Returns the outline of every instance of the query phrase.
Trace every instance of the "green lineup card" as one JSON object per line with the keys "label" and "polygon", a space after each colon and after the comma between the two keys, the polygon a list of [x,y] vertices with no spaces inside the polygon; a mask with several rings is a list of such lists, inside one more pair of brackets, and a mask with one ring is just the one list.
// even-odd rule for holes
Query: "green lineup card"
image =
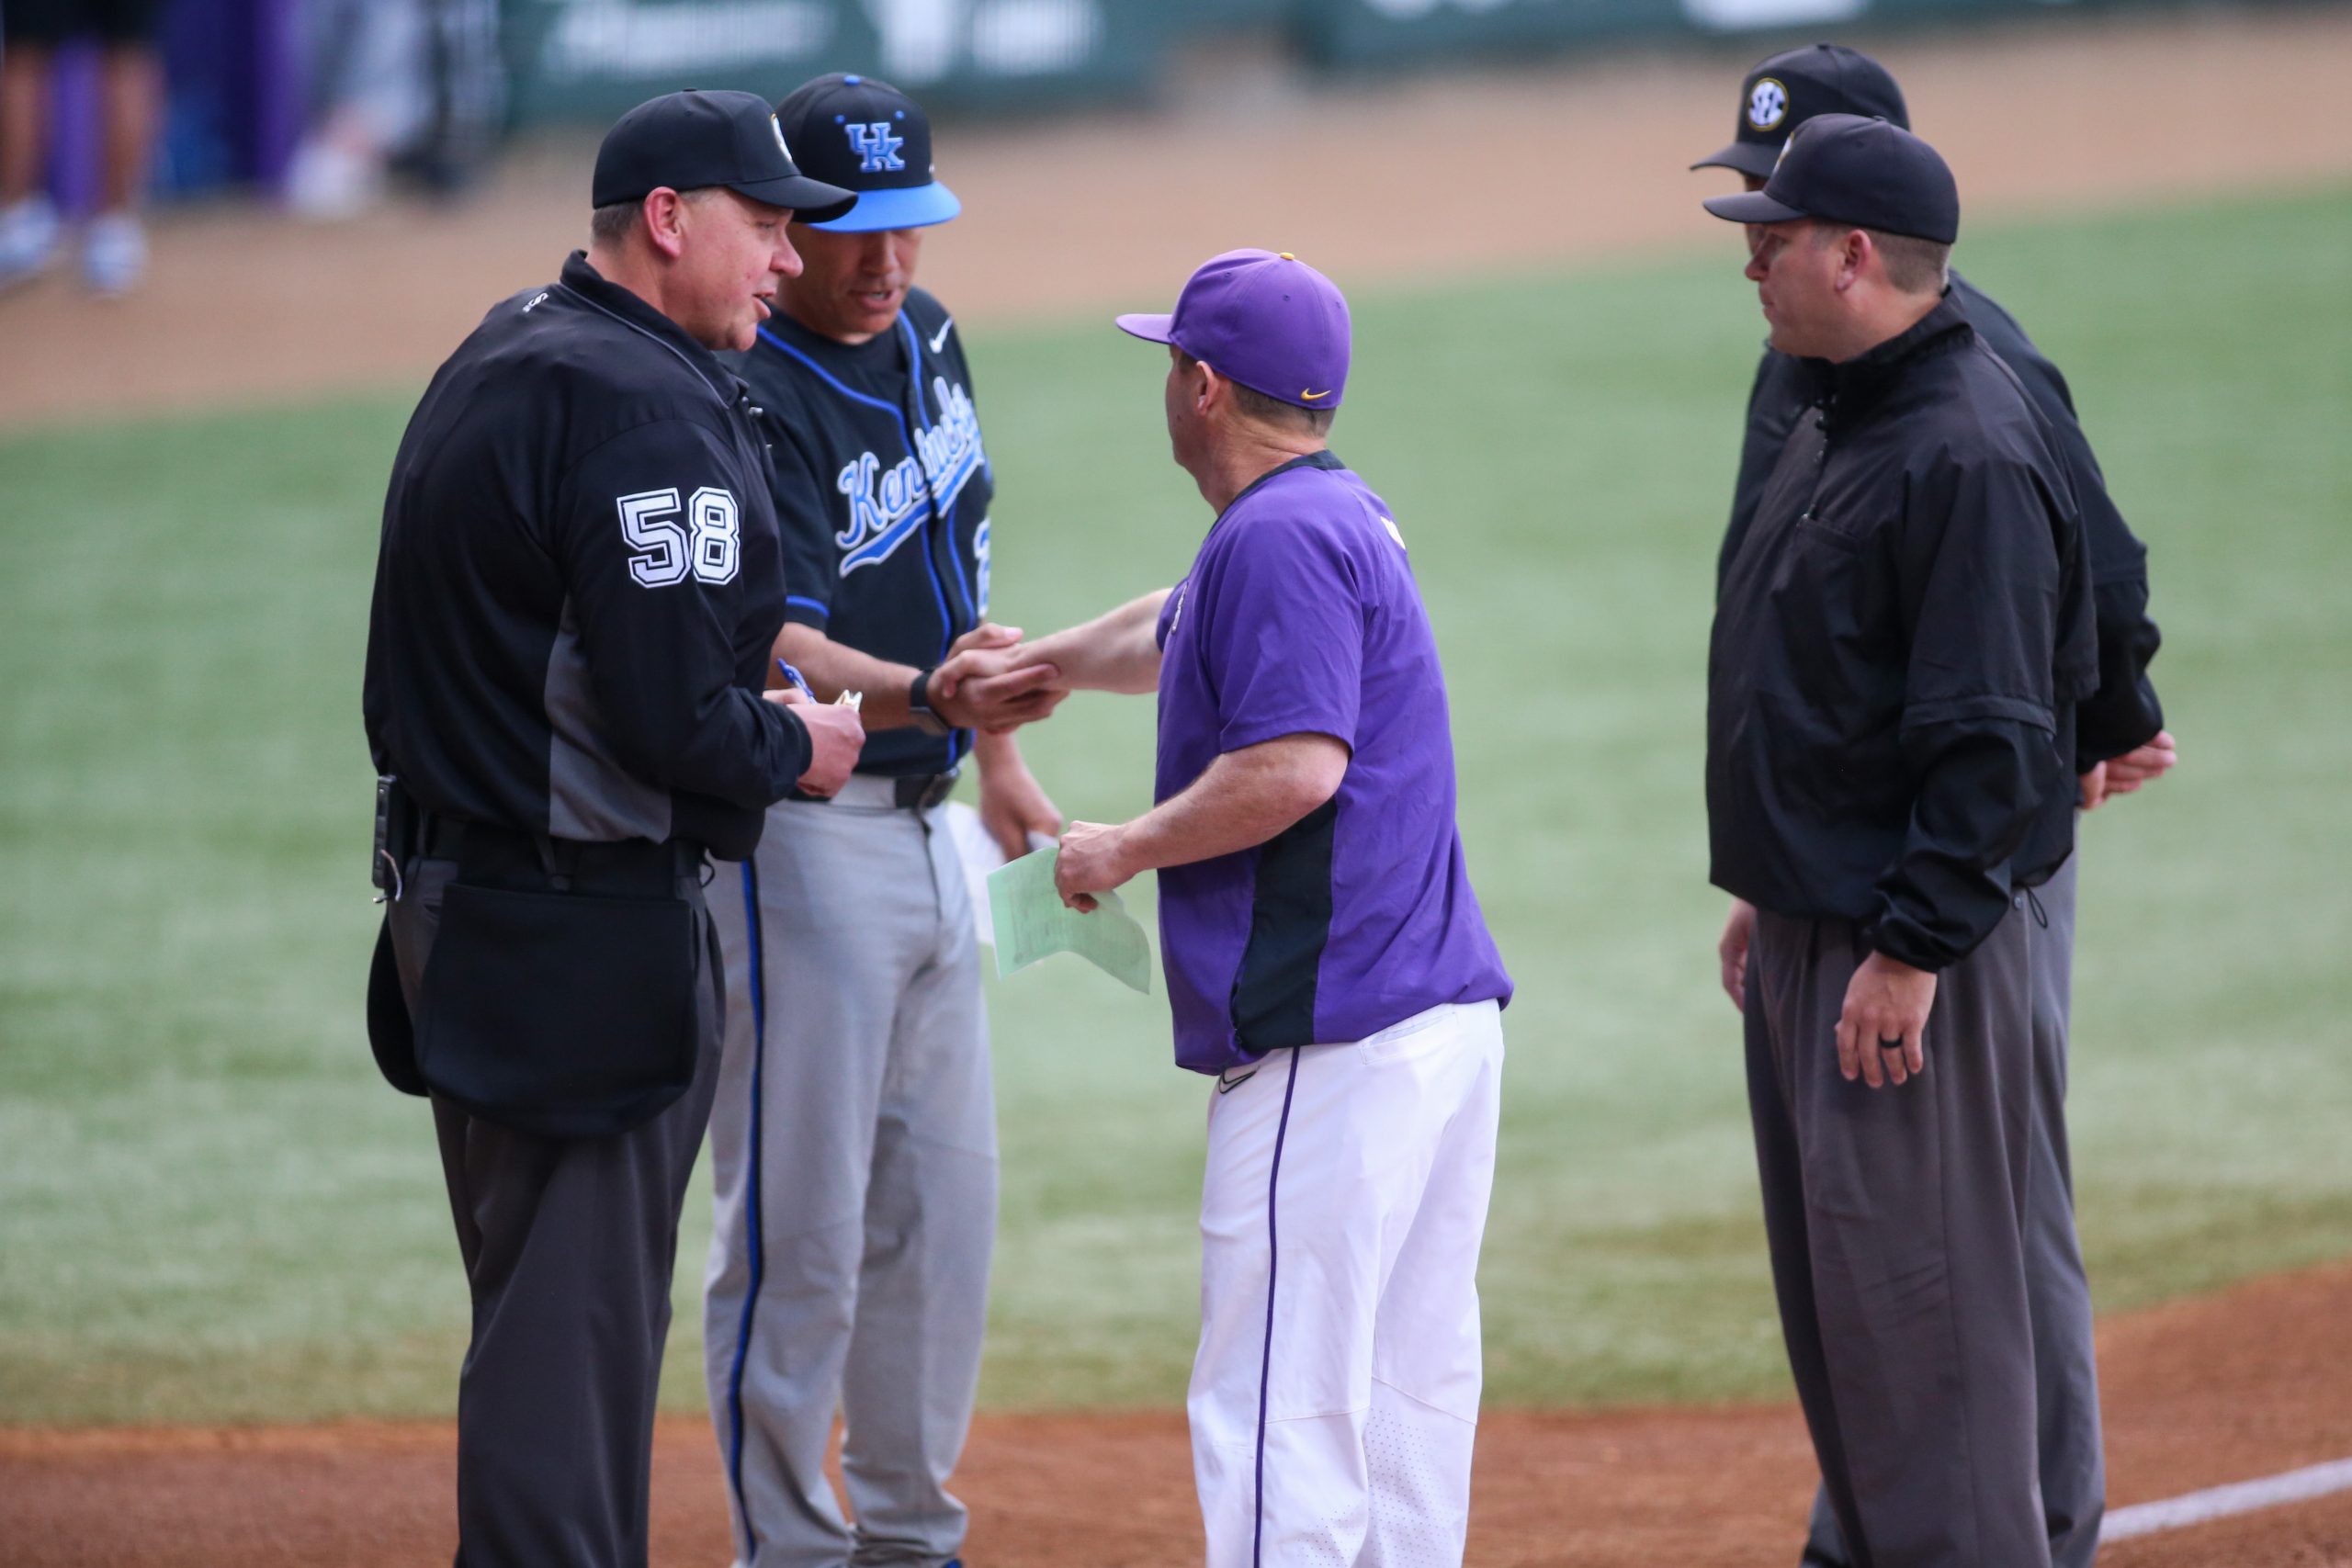
{"label": "green lineup card", "polygon": [[1058,848],[1046,848],[1010,862],[988,874],[988,897],[994,926],[996,959],[1000,976],[1008,976],[1057,952],[1074,953],[1141,994],[1150,994],[1150,951],[1148,936],[1114,892],[1097,893],[1098,908],[1089,914],[1064,906],[1054,884]]}

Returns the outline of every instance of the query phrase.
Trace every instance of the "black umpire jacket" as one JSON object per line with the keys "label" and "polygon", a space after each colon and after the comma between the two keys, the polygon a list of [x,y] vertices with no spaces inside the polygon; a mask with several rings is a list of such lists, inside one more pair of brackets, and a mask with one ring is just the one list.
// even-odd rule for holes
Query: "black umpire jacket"
{"label": "black umpire jacket", "polygon": [[688,840],[739,860],[756,846],[767,805],[786,795],[810,761],[807,732],[797,717],[761,698],[771,645],[783,619],[783,576],[763,451],[746,387],[667,317],[599,275],[575,252],[557,282],[499,303],[435,375],[405,431],[387,495],[367,659],[363,708],[373,758],[429,812],[571,840]]}
{"label": "black umpire jacket", "polygon": [[1855,920],[1869,946],[1919,967],[1938,971],[1969,953],[2007,913],[2014,889],[2044,880],[2072,849],[2074,705],[2097,686],[2097,650],[2078,512],[2066,473],[2018,378],[1982,342],[1959,301],[1949,296],[1914,327],[1852,362],[1802,361],[1815,412],[1796,423],[1722,568],[1710,654],[1706,780],[1713,883],[1740,898],[1783,914]]}
{"label": "black umpire jacket", "polygon": [[[2076,766],[2084,770],[2144,744],[2164,728],[2162,710],[2146,671],[2161,643],[2158,628],[2148,615],[2147,552],[2108,492],[2102,471],[2079,423],[2065,378],[2006,310],[1955,272],[1951,290],[1986,344],[2012,369],[2046,422],[2054,451],[2065,468],[2080,511],[2096,607],[2100,684],[2076,709]],[[1813,380],[1799,359],[1767,349],[1761,356],[1752,388],[1731,516],[1718,567],[1725,567],[1756,512],[1763,489],[1791,432],[1815,393]]]}

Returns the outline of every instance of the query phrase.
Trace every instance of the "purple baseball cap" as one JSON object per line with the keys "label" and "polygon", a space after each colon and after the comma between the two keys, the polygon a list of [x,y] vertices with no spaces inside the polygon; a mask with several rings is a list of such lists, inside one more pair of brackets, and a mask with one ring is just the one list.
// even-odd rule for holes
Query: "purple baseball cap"
{"label": "purple baseball cap", "polygon": [[1173,345],[1238,383],[1282,401],[1310,409],[1336,408],[1342,400],[1350,356],[1350,316],[1344,298],[1329,277],[1290,254],[1243,248],[1213,257],[1194,271],[1181,291],[1173,314],[1133,313],[1116,317],[1118,327],[1139,339]]}

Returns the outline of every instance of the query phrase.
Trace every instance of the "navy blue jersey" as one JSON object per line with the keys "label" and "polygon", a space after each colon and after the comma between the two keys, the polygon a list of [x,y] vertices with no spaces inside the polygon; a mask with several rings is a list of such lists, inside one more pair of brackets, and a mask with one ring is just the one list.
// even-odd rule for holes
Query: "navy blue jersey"
{"label": "navy blue jersey", "polygon": [[[894,329],[863,344],[844,344],[808,331],[782,313],[766,324],[738,368],[754,390],[771,450],[774,500],[783,540],[786,620],[816,626],[835,641],[874,657],[921,668],[934,666],[988,612],[991,475],[972,397],[969,371],[951,318],[934,298],[911,288]],[[933,737],[910,726],[869,734],[857,771],[893,775],[947,772],[970,750],[970,731]]]}

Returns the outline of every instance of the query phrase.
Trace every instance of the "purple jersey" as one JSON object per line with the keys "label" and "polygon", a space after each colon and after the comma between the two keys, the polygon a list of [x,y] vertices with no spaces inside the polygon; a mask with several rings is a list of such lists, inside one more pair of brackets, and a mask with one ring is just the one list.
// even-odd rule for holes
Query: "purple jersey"
{"label": "purple jersey", "polygon": [[1329,733],[1353,752],[1337,796],[1270,841],[1246,851],[1159,871],[1159,917],[1180,1066],[1213,1074],[1280,1047],[1358,1041],[1439,1004],[1509,998],[1511,987],[1470,885],[1455,821],[1455,783],[1445,693],[1435,643],[1399,534],[1379,498],[1328,452],[1292,461],[1259,479],[1224,510],[1161,613],[1157,800],[1187,788],[1220,754],[1295,733]]}

